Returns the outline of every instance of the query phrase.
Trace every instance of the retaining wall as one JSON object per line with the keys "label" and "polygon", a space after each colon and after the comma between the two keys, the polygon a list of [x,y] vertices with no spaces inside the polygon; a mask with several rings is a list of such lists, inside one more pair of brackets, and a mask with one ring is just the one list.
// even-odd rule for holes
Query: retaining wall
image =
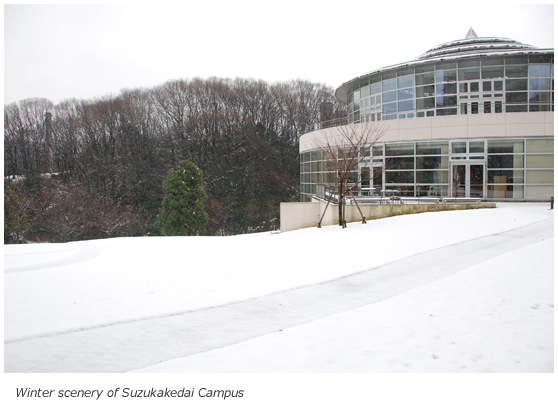
{"label": "retaining wall", "polygon": [[[285,232],[310,227],[317,227],[320,217],[325,213],[321,226],[336,225],[339,223],[338,214],[338,205],[329,204],[326,211],[326,201],[315,201],[311,202],[291,203],[281,203],[280,208],[280,218],[281,232]],[[367,220],[376,219],[399,215],[419,213],[439,211],[462,210],[488,208],[496,208],[496,203],[478,202],[480,203],[432,204],[399,204],[377,205],[358,205]],[[355,205],[346,205],[346,223],[362,221],[362,217]]]}

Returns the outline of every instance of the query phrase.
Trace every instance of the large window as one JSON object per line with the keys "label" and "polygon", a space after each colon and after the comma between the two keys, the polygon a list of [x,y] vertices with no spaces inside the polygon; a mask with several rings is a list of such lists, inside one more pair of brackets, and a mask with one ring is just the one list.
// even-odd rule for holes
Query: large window
{"label": "large window", "polygon": [[419,65],[409,68],[389,71],[363,78],[361,83],[355,85],[352,93],[348,96],[349,122],[352,123],[421,117],[466,114],[541,111],[553,111],[553,55],[527,56],[488,57],[461,59],[445,63]]}
{"label": "large window", "polygon": [[[355,165],[350,178],[357,182],[359,176],[364,182],[361,187],[373,186],[382,189],[399,189],[404,196],[448,196],[450,184],[450,165],[461,162],[471,162],[477,164],[484,164],[483,183],[487,199],[535,199],[548,200],[553,196],[554,180],[554,138],[510,138],[508,139],[483,139],[460,141],[435,141],[376,144],[371,148],[365,147],[362,152],[366,154],[365,161]],[[333,185],[336,180],[336,175],[328,161],[323,159],[320,152],[315,150],[301,153],[301,201],[311,201],[312,197],[319,193],[321,185]]]}

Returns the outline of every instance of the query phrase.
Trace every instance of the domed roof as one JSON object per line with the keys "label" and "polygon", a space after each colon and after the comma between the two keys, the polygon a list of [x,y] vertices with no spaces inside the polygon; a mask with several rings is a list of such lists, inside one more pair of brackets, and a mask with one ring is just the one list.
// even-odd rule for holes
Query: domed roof
{"label": "domed roof", "polygon": [[537,49],[536,47],[524,44],[517,41],[506,38],[496,37],[478,37],[472,28],[470,28],[465,39],[453,41],[439,45],[429,50],[422,55],[417,57],[416,60],[423,60],[435,58],[457,57],[470,54],[487,53],[503,53],[513,51],[517,51]]}
{"label": "domed roof", "polygon": [[463,57],[482,56],[512,55],[533,54],[554,54],[554,49],[542,49],[516,41],[511,39],[499,37],[478,37],[474,30],[470,27],[464,39],[449,42],[441,44],[429,50],[425,53],[410,61],[381,68],[370,72],[346,82],[336,89],[335,95],[341,101],[346,103],[348,95],[355,85],[359,83],[362,78],[369,76],[376,75],[382,72],[406,68],[426,63],[434,63],[446,60],[458,59]]}

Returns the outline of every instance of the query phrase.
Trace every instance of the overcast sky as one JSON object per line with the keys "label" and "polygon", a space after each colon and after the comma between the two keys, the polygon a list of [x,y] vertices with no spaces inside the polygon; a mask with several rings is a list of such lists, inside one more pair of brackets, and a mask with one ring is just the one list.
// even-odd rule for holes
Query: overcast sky
{"label": "overcast sky", "polygon": [[418,2],[372,1],[286,0],[274,2],[238,0],[218,1],[182,1],[180,6],[167,6],[165,2],[137,2],[132,5],[4,5],[4,104],[28,98],[41,97],[57,103],[68,98],[89,99],[118,93],[123,89],[150,88],[172,79],[202,77],[248,77],[273,82],[300,78],[336,87],[360,75],[382,67],[411,60],[438,44],[463,38],[471,26],[479,37],[497,36],[510,38],[539,47],[554,48],[554,5],[513,5],[509,3]]}

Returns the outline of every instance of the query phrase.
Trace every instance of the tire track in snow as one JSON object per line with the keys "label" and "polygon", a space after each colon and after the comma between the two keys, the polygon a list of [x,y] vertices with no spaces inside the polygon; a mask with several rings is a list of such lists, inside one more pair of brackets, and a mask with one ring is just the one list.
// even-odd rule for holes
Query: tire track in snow
{"label": "tire track in snow", "polygon": [[5,372],[124,372],[172,359],[191,355],[222,347],[305,323],[340,312],[353,309],[389,298],[462,270],[483,261],[553,236],[553,219],[547,219],[523,227],[418,254],[368,270],[333,280],[214,307],[106,324],[75,330],[18,339],[5,343]]}

